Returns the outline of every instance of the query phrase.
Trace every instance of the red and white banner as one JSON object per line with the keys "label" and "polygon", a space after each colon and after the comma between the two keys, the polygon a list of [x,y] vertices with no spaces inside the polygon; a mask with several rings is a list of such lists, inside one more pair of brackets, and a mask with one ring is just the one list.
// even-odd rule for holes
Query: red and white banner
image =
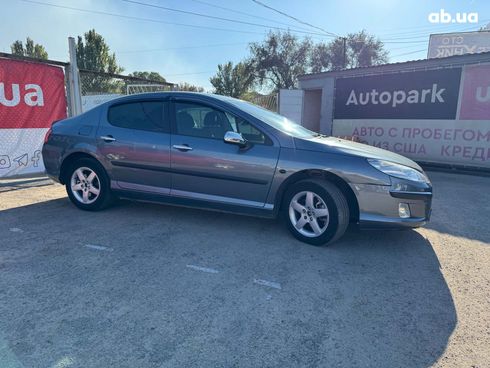
{"label": "red and white banner", "polygon": [[44,137],[47,131],[53,122],[66,117],[66,104],[64,75],[63,70],[59,67],[43,64],[0,58],[0,177],[43,172],[44,168],[41,156],[41,150]]}

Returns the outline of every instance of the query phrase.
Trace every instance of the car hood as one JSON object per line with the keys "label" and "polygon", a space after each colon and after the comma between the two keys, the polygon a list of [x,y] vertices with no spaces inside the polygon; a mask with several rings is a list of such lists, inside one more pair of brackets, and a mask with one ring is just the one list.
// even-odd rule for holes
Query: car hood
{"label": "car hood", "polygon": [[412,160],[408,158],[390,151],[365,144],[350,141],[333,137],[319,136],[309,139],[305,139],[295,138],[295,145],[297,149],[301,149],[314,151],[344,154],[367,158],[379,159],[388,161],[411,167],[420,171],[423,171],[419,165]]}

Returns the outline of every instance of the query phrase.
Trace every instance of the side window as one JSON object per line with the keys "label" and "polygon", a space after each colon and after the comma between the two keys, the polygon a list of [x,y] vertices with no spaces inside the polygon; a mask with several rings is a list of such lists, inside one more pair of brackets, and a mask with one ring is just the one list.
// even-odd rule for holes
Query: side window
{"label": "side window", "polygon": [[208,106],[187,102],[175,102],[176,118],[176,128],[177,134],[222,140],[226,132],[233,130],[233,129],[225,113],[221,111]]}
{"label": "side window", "polygon": [[164,103],[161,101],[139,101],[137,102],[131,102],[115,105],[110,107],[108,113],[108,120],[110,124],[119,127],[140,130],[159,132],[169,132],[168,123],[163,119]]}
{"label": "side window", "polygon": [[176,118],[176,134],[184,135],[222,140],[227,131],[231,131],[240,132],[248,141],[259,144],[271,144],[270,140],[260,131],[244,120],[229,113],[207,106],[189,102],[175,102]]}
{"label": "side window", "polygon": [[226,113],[229,120],[235,131],[241,133],[244,138],[248,141],[257,144],[264,144],[271,145],[272,143],[268,137],[259,130],[245,120],[239,117],[235,117],[233,114]]}

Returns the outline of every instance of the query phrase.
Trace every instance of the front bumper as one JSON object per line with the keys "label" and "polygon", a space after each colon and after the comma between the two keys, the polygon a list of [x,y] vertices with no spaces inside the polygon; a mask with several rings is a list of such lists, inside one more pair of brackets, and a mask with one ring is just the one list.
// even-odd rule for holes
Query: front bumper
{"label": "front bumper", "polygon": [[[392,178],[392,182],[391,186],[381,185],[357,184],[352,185],[354,191],[358,199],[359,207],[359,225],[363,228],[416,228],[424,225],[430,220],[432,199],[432,188],[430,183],[414,183],[400,179]],[[400,202],[408,206],[410,210],[410,217],[402,218],[399,213]]]}

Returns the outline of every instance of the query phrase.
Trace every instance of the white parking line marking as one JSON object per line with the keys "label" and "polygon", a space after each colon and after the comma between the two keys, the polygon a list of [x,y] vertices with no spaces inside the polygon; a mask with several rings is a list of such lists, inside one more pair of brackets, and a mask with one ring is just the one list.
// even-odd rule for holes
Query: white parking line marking
{"label": "white parking line marking", "polygon": [[98,245],[88,244],[84,244],[85,247],[92,249],[106,251],[111,251],[114,249],[107,247]]}
{"label": "white parking line marking", "polygon": [[14,227],[15,228],[11,228],[9,229],[11,232],[22,233],[24,232],[22,229]]}
{"label": "white parking line marking", "polygon": [[276,282],[269,281],[260,279],[254,279],[254,281],[253,282],[257,284],[281,290],[281,284]]}
{"label": "white parking line marking", "polygon": [[193,265],[186,265],[186,267],[196,270],[209,273],[219,273],[219,271],[211,268],[204,267]]}
{"label": "white parking line marking", "polygon": [[63,357],[52,367],[55,368],[66,368],[73,365],[74,364],[74,360],[72,358],[68,357]]}

